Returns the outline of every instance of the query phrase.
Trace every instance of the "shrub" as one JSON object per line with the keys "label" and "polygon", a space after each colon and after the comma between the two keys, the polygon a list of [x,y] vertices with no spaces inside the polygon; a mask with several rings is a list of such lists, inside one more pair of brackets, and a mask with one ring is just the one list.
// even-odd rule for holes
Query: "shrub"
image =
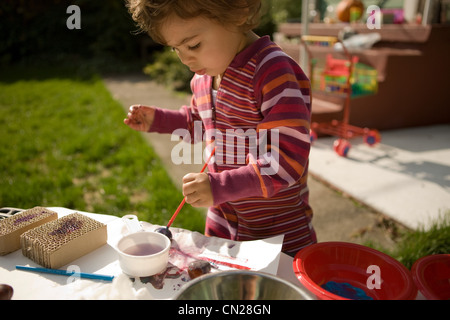
{"label": "shrub", "polygon": [[181,62],[175,53],[169,48],[164,48],[161,52],[157,52],[154,56],[155,61],[144,68],[144,73],[150,76],[150,78],[175,90],[180,91],[190,91],[190,81],[193,75],[193,73],[184,65]]}
{"label": "shrub", "polygon": [[[114,56],[117,60],[126,61],[139,58],[139,42],[145,35],[136,36],[131,33],[137,29],[131,18],[123,1],[112,0],[102,1],[76,0],[52,0],[30,1],[2,0],[0,7],[0,31],[2,35],[2,41],[0,41],[0,64],[9,64],[18,62],[49,61],[53,62],[62,58],[69,59],[72,63],[81,62],[80,58],[110,59]],[[81,29],[68,30],[66,22],[70,15],[66,11],[69,5],[78,5],[81,12]]]}

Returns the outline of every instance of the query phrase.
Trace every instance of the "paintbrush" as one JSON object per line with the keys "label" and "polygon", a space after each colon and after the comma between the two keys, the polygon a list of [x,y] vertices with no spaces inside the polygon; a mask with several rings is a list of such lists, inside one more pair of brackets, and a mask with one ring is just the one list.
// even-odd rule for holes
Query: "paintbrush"
{"label": "paintbrush", "polygon": [[[174,213],[168,223],[166,227],[161,227],[157,229],[156,230],[156,231],[165,235],[170,239],[172,239],[172,235],[169,229],[169,228],[172,224],[184,205],[186,201],[186,197],[185,196]],[[215,153],[216,147],[214,147],[210,155],[203,166],[200,172],[201,174],[205,170],[208,164]]]}

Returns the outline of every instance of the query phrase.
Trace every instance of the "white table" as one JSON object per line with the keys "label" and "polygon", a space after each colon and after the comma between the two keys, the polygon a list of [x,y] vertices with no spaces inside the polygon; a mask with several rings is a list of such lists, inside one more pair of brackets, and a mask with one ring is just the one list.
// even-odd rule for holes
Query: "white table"
{"label": "white table", "polygon": [[[108,233],[108,243],[96,250],[74,261],[70,265],[60,268],[72,271],[110,275],[115,275],[114,282],[109,282],[48,274],[16,270],[16,265],[23,265],[35,267],[41,267],[21,254],[21,249],[0,258],[0,283],[12,286],[14,290],[13,299],[126,299],[170,299],[176,296],[180,287],[179,283],[163,290],[156,290],[149,284],[143,284],[139,281],[131,282],[128,277],[121,272],[117,254],[114,248],[115,243],[121,235],[119,231],[123,226],[123,221],[115,216],[76,211],[64,208],[54,207],[49,209],[57,212],[59,217],[75,212],[82,213],[107,225]],[[279,268],[271,269],[278,271],[272,273],[292,283],[307,292],[297,279],[292,268],[293,258],[280,252],[277,262]],[[189,234],[188,230],[178,229]]]}

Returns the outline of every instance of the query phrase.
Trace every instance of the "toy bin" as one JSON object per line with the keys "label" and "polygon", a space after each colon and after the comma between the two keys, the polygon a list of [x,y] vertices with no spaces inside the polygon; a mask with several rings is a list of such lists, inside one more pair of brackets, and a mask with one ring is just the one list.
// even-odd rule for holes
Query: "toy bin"
{"label": "toy bin", "polygon": [[417,290],[409,270],[395,259],[383,253],[371,248],[357,244],[342,242],[322,242],[307,247],[299,251],[296,255],[293,262],[293,268],[299,282],[320,300],[341,300],[358,299],[328,291],[330,283],[349,287],[354,291],[364,292],[364,300],[411,300],[416,298]]}
{"label": "toy bin", "polygon": [[351,80],[352,98],[355,98],[360,96],[377,94],[378,90],[378,81],[377,79],[378,75],[377,70],[365,64],[357,62],[354,67]]}
{"label": "toy bin", "polygon": [[413,265],[411,269],[412,276],[421,294],[428,300],[450,300],[450,254],[437,254],[435,255],[429,255],[417,260]]}

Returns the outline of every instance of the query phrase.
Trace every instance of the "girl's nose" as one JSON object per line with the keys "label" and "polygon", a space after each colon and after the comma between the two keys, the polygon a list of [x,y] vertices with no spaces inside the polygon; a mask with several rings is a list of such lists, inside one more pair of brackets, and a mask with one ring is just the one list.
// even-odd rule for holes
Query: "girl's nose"
{"label": "girl's nose", "polygon": [[192,54],[186,53],[178,52],[178,56],[183,64],[187,65],[188,66],[193,62],[194,58]]}

